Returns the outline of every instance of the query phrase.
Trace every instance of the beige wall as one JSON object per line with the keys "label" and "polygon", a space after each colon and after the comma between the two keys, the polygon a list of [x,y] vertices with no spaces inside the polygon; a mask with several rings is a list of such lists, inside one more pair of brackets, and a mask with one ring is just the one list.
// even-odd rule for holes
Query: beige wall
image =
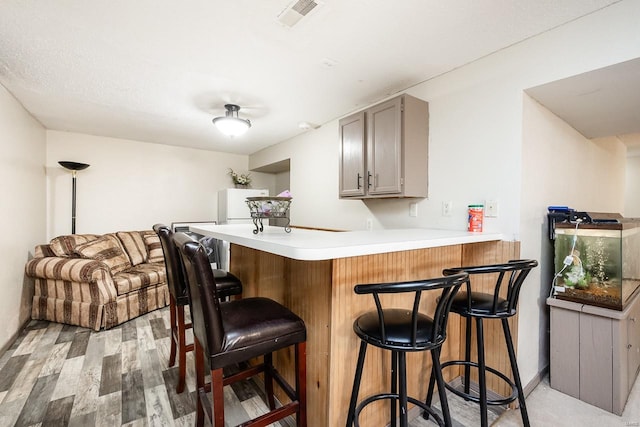
{"label": "beige wall", "polygon": [[[640,34],[637,30],[637,21],[640,16],[640,1],[623,1],[605,9],[525,41],[409,89],[405,91],[429,102],[430,116],[429,167],[429,198],[418,201],[418,218],[409,218],[409,200],[389,200],[370,202],[338,200],[338,161],[337,120],[326,124],[321,128],[251,155],[250,164],[255,166],[291,158],[291,184],[296,206],[292,214],[295,223],[349,229],[363,229],[367,218],[371,216],[375,228],[425,227],[455,229],[466,229],[466,205],[490,199],[499,201],[499,217],[485,219],[485,230],[502,232],[507,240],[521,240],[522,256],[539,259],[543,265],[532,274],[521,295],[520,316],[523,333],[519,334],[519,361],[524,383],[529,382],[549,363],[541,337],[545,334],[546,310],[539,296],[548,290],[548,280],[540,274],[549,268],[541,253],[548,186],[536,182],[554,170],[525,152],[525,136],[523,92],[528,88],[635,58],[640,57]],[[607,196],[596,201],[601,194],[585,192],[576,197],[576,209],[590,208],[592,200],[603,210],[618,210],[622,208],[618,192],[608,188]],[[618,165],[624,148],[616,147],[612,153],[594,143],[587,151],[591,155],[607,152],[606,165]],[[452,217],[441,216],[442,201],[452,201],[454,208]],[[588,166],[603,165],[597,157],[588,157]],[[569,194],[569,184],[550,190]],[[537,147],[526,147],[536,152]]]}
{"label": "beige wall", "polygon": [[532,272],[521,294],[521,319],[529,319],[520,323],[519,353],[530,358],[532,367],[537,358],[537,366],[544,367],[548,362],[548,329],[549,325],[545,301],[549,294],[552,280],[555,273],[553,263],[553,247],[547,236],[547,223],[544,215],[549,205],[565,205],[580,210],[598,212],[622,212],[624,201],[626,146],[615,137],[592,140],[587,139],[562,120],[525,94],[523,100],[523,164],[521,227],[521,237],[526,246],[523,250],[525,256],[539,260],[541,266]]}
{"label": "beige wall", "polygon": [[625,199],[625,204],[624,213],[625,217],[631,217],[640,218],[640,133],[637,133],[623,136],[623,141],[629,144],[627,152],[626,176]]}
{"label": "beige wall", "polygon": [[288,141],[256,153],[250,157],[249,166],[252,169],[290,158],[290,189],[293,199],[290,210],[291,223],[300,226],[345,229],[363,229],[367,209],[361,202],[339,200],[337,196],[338,190],[338,159],[337,122],[333,122],[317,129],[308,131],[303,137]]}
{"label": "beige wall", "polygon": [[[68,160],[91,164],[89,168],[78,173],[77,186],[76,233],[101,233],[128,230],[150,229],[154,223],[163,222],[169,224],[173,222],[217,220],[217,193],[219,189],[231,187],[232,183],[227,173],[229,168],[244,172],[248,169],[248,156],[191,149],[134,141],[55,131],[47,131],[47,238],[71,232],[71,173],[59,166],[57,161]],[[254,188],[268,188],[273,192],[274,178],[266,174],[252,173]]]}
{"label": "beige wall", "polygon": [[33,293],[33,285],[24,275],[24,265],[33,255],[34,246],[45,239],[46,212],[45,207],[45,130],[17,101],[4,87],[0,85],[0,183],[0,221],[4,227],[0,241],[0,257],[2,264],[0,271],[0,343],[0,355],[18,333],[20,328],[30,317],[31,300]]}

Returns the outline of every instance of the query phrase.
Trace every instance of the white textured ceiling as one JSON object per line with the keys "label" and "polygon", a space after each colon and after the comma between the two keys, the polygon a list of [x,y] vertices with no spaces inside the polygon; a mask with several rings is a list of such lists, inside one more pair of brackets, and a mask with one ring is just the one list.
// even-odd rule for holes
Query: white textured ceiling
{"label": "white textured ceiling", "polygon": [[[291,0],[173,0],[1,0],[0,5],[0,81],[46,128],[196,148],[248,154],[299,134],[298,122],[304,121],[320,125],[459,66],[617,2],[612,0],[322,0],[320,5],[291,29],[281,25],[276,18]],[[251,119],[253,126],[245,136],[232,140],[219,134],[210,119],[224,113],[224,103],[240,104],[240,116]]]}

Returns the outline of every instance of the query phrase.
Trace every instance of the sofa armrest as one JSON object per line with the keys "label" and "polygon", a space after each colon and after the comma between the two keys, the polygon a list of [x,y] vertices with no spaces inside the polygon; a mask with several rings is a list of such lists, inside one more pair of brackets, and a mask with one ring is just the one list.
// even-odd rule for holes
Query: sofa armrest
{"label": "sofa armrest", "polygon": [[77,258],[51,257],[45,257],[43,258],[34,258],[28,261],[25,267],[26,274],[30,277],[78,282],[95,282],[103,280],[108,277],[108,281],[112,283],[110,270],[108,266],[100,261]]}

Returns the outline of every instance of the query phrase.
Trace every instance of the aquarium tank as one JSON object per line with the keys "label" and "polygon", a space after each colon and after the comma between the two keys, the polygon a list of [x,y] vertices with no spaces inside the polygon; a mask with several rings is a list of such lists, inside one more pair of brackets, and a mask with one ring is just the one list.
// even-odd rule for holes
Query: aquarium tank
{"label": "aquarium tank", "polygon": [[618,310],[623,310],[630,299],[640,288],[640,220],[622,220],[618,223],[598,223],[584,224],[562,223],[556,224],[554,246],[555,261],[554,294],[556,298]]}

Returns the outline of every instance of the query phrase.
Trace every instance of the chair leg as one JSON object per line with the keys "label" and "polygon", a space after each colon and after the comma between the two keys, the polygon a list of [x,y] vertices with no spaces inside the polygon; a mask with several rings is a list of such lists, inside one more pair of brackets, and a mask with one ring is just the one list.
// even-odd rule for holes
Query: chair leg
{"label": "chair leg", "polygon": [[528,427],[530,426],[527,409],[526,408],[525,398],[518,367],[511,334],[507,318],[502,318],[502,324],[504,333],[513,375],[517,390],[521,415],[524,427]]}
{"label": "chair leg", "polygon": [[[400,418],[400,427],[408,427],[408,397],[407,392],[406,369],[406,352],[393,352],[398,354],[398,370],[399,394]],[[391,420],[394,422],[395,426],[395,420]]]}
{"label": "chair leg", "polygon": [[220,369],[211,370],[211,388],[212,396],[213,416],[212,427],[225,427],[224,416],[224,393],[223,389],[224,383],[223,368],[218,368]]}
{"label": "chair leg", "polygon": [[296,373],[297,371],[296,380],[296,387],[298,398],[298,412],[296,416],[296,423],[297,427],[306,427],[307,423],[307,413],[306,390],[306,342],[302,342],[295,345]]}
{"label": "chair leg", "polygon": [[170,316],[171,340],[170,355],[169,359],[168,366],[171,367],[175,365],[176,354],[177,334],[176,311],[176,302],[174,296],[170,293],[170,302],[169,306]]}
{"label": "chair leg", "polygon": [[[452,422],[446,393],[445,382],[442,374],[442,370],[440,362],[440,358],[441,348],[438,348],[431,351],[433,367],[432,372],[432,378],[435,378],[438,384],[438,389],[440,404],[444,422],[446,427],[452,427]],[[431,386],[432,381],[430,379],[430,385],[431,393],[433,393]],[[431,401],[427,404],[431,407]]]}
{"label": "chair leg", "polygon": [[196,427],[204,427],[204,409],[202,405],[202,401],[200,398],[200,390],[205,388],[204,373],[204,358],[203,349],[198,339],[194,337],[195,372],[196,376]]}
{"label": "chair leg", "polygon": [[481,427],[488,427],[488,415],[486,375],[486,366],[484,349],[483,323],[482,318],[476,318],[477,340],[478,372],[480,413],[481,419]]}
{"label": "chair leg", "polygon": [[265,391],[269,408],[271,410],[275,409],[275,404],[273,382],[273,377],[272,372],[273,366],[272,353],[264,354],[264,362],[265,366],[264,375],[264,379]]}
{"label": "chair leg", "polygon": [[[435,368],[435,364],[433,364],[431,373],[429,381],[427,396],[425,400],[426,406],[430,407],[432,406],[433,394],[435,386],[436,378]],[[428,420],[430,415],[427,411],[423,411],[422,415],[423,419]],[[440,388],[440,384],[438,387]]]}
{"label": "chair leg", "polygon": [[464,370],[464,391],[468,396],[470,393],[470,383],[471,379],[470,375],[471,348],[471,332],[472,324],[471,317],[467,316],[466,319],[466,326],[465,349],[465,362],[466,362]]}
{"label": "chair leg", "polygon": [[[391,394],[398,395],[398,376],[399,372],[398,357],[398,352],[392,350],[391,355]],[[390,427],[396,427],[397,413],[397,407],[399,402],[393,399],[389,399],[390,409]]]}
{"label": "chair leg", "polygon": [[186,342],[185,317],[184,306],[176,306],[177,327],[178,343],[178,364],[179,376],[176,388],[176,393],[182,393],[185,387],[186,375],[186,355],[187,347]]}
{"label": "chair leg", "polygon": [[361,343],[354,377],[354,381],[347,418],[346,427],[352,426],[355,420],[355,411],[359,390],[366,353],[367,345],[366,341],[361,341]]}

